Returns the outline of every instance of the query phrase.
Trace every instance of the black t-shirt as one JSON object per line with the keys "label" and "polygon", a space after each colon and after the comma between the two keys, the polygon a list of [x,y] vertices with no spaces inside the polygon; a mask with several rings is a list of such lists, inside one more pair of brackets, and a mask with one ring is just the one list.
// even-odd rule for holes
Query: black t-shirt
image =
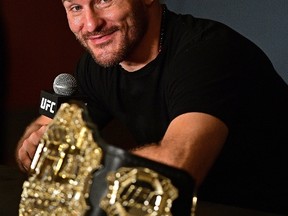
{"label": "black t-shirt", "polygon": [[288,164],[285,150],[288,140],[288,129],[286,125],[288,118],[288,90],[287,86],[275,71],[271,63],[260,49],[241,35],[222,24],[214,21],[194,18],[190,15],[177,15],[168,11],[166,18],[164,44],[161,52],[156,59],[138,71],[131,73],[126,71],[119,65],[108,68],[103,68],[96,64],[89,53],[85,53],[79,63],[76,74],[80,91],[88,97],[88,109],[91,116],[99,128],[103,128],[111,119],[116,118],[125,124],[132,134],[139,145],[155,142],[160,142],[170,122],[179,115],[189,112],[198,112],[207,113],[220,119],[229,127],[229,136],[219,157],[199,191],[199,197],[205,200],[247,207],[276,211],[288,211],[285,201],[288,195],[286,183],[287,178],[285,174]]}

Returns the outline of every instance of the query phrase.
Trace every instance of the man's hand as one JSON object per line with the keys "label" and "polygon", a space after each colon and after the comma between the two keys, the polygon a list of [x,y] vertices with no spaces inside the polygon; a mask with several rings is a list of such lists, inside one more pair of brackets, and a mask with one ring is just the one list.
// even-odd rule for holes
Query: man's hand
{"label": "man's hand", "polygon": [[51,120],[50,118],[44,116],[40,116],[40,117],[30,124],[26,129],[23,136],[22,137],[18,143],[17,149],[16,152],[16,159],[20,169],[25,172],[29,171],[31,163],[39,143],[46,129],[47,125]]}

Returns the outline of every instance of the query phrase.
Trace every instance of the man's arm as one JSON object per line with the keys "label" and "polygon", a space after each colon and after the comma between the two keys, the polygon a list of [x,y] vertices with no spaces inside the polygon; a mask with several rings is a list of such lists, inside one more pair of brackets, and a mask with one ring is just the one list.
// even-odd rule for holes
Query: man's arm
{"label": "man's arm", "polygon": [[32,160],[40,140],[44,133],[46,129],[46,127],[51,121],[51,119],[43,115],[39,117],[27,127],[23,135],[19,141],[17,146],[16,153],[16,159],[20,169],[23,171],[28,171]]}
{"label": "man's arm", "polygon": [[200,185],[220,152],[228,134],[228,128],[222,121],[215,117],[204,113],[186,113],[175,118],[170,124],[162,140],[159,145],[150,145],[132,151],[137,155],[173,166],[188,171],[194,178],[197,185]]}
{"label": "man's arm", "polygon": [[[202,113],[187,113],[179,116],[171,122],[161,142],[159,145],[150,145],[132,151],[137,155],[188,171],[195,179],[198,186],[202,182],[221,149],[224,143],[228,133],[228,129],[222,121],[210,115]],[[50,123],[51,119],[45,116],[41,116],[28,126],[24,134],[18,144],[16,155],[19,166],[23,171],[28,170],[40,140],[46,129],[46,125]]]}

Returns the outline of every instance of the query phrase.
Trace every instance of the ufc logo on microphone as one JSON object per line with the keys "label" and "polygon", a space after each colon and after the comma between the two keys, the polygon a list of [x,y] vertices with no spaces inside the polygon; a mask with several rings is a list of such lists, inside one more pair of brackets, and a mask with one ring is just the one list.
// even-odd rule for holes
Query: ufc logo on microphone
{"label": "ufc logo on microphone", "polygon": [[42,98],[40,106],[40,108],[47,111],[51,113],[54,113],[55,112],[54,108],[56,108],[56,103],[48,99],[44,98]]}

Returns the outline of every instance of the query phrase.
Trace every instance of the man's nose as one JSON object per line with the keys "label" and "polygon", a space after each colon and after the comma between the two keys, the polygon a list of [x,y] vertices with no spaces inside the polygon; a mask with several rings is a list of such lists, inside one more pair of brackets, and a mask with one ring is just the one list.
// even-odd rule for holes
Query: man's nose
{"label": "man's nose", "polygon": [[87,11],[85,15],[85,22],[86,30],[89,32],[97,31],[98,28],[99,30],[104,23],[104,20],[105,19],[101,18],[100,13],[99,13],[92,9],[91,9]]}

